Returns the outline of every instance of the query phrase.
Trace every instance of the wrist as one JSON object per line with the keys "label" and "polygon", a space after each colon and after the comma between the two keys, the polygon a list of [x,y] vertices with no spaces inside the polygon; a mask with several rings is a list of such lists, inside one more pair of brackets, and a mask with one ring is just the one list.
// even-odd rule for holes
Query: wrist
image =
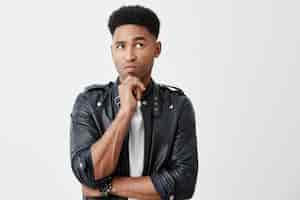
{"label": "wrist", "polygon": [[116,194],[116,181],[117,177],[115,177],[112,179],[112,183],[111,194]]}
{"label": "wrist", "polygon": [[112,190],[112,177],[107,177],[107,178],[104,183],[103,183],[99,189],[101,193],[101,196],[108,197]]}
{"label": "wrist", "polygon": [[118,116],[123,119],[126,118],[127,119],[131,119],[131,117],[132,117],[134,112],[129,109],[121,108],[120,109],[118,113]]}
{"label": "wrist", "polygon": [[119,193],[120,191],[119,185],[121,184],[119,184],[121,179],[121,177],[113,177],[112,182],[112,186],[111,191],[110,193],[114,195],[118,195],[118,191]]}

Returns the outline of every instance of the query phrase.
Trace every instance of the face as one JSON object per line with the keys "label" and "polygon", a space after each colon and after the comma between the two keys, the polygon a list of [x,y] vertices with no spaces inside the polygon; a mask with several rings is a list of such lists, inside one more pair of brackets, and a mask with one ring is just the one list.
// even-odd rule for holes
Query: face
{"label": "face", "polygon": [[161,49],[161,43],[157,41],[155,37],[143,26],[135,25],[128,24],[117,27],[113,35],[111,49],[113,61],[115,65],[119,75],[121,81],[125,79],[129,74],[138,78],[144,83],[146,83],[150,80],[151,76],[152,67],[154,63],[154,59],[159,56]]}

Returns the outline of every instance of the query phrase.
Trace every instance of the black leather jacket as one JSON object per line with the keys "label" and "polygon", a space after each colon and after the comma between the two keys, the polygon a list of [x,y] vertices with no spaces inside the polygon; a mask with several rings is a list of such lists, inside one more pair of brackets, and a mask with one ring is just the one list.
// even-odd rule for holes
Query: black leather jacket
{"label": "black leather jacket", "polygon": [[[155,188],[160,195],[162,199],[172,199],[179,200],[191,198],[195,188],[198,170],[197,143],[196,138],[195,117],[193,107],[189,99],[180,89],[169,86],[160,85],[151,80],[142,98],[142,104],[141,109],[144,121],[145,133],[145,141],[144,162],[143,176],[150,176]],[[75,102],[71,115],[70,141],[71,163],[72,169],[79,182],[93,188],[99,188],[105,179],[95,180],[94,178],[90,147],[94,143],[100,138],[114,119],[119,108],[119,103],[118,89],[119,79],[115,82],[111,82],[105,85],[94,85],[89,87],[83,92],[79,94]],[[114,173],[110,176],[129,176],[129,170],[128,133],[123,144],[118,164]],[[108,197],[90,198],[83,196],[83,199],[127,199],[122,197],[112,196]]]}

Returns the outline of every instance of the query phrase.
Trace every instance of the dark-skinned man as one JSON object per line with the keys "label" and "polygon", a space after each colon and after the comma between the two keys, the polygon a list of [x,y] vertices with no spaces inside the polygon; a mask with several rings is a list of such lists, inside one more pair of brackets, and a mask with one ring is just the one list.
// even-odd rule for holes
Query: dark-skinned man
{"label": "dark-skinned man", "polygon": [[197,177],[198,167],[197,145],[194,110],[191,102],[181,89],[157,83],[153,80],[151,74],[155,59],[161,54],[161,43],[158,39],[160,22],[155,13],[150,9],[140,6],[124,6],[111,13],[108,25],[112,37],[111,54],[119,76],[116,81],[101,85],[93,85],[86,88],[76,99],[71,115],[70,143],[71,153],[71,163],[73,172],[82,185],[83,199],[130,199],[150,200],[161,199],[174,199],[178,200],[191,198],[194,192]]}

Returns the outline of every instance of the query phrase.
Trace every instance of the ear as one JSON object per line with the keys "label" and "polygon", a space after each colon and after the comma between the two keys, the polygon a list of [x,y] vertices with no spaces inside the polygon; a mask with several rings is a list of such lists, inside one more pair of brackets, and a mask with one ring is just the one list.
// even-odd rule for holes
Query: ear
{"label": "ear", "polygon": [[162,46],[160,41],[157,41],[155,45],[155,57],[159,57],[159,56],[161,52]]}

